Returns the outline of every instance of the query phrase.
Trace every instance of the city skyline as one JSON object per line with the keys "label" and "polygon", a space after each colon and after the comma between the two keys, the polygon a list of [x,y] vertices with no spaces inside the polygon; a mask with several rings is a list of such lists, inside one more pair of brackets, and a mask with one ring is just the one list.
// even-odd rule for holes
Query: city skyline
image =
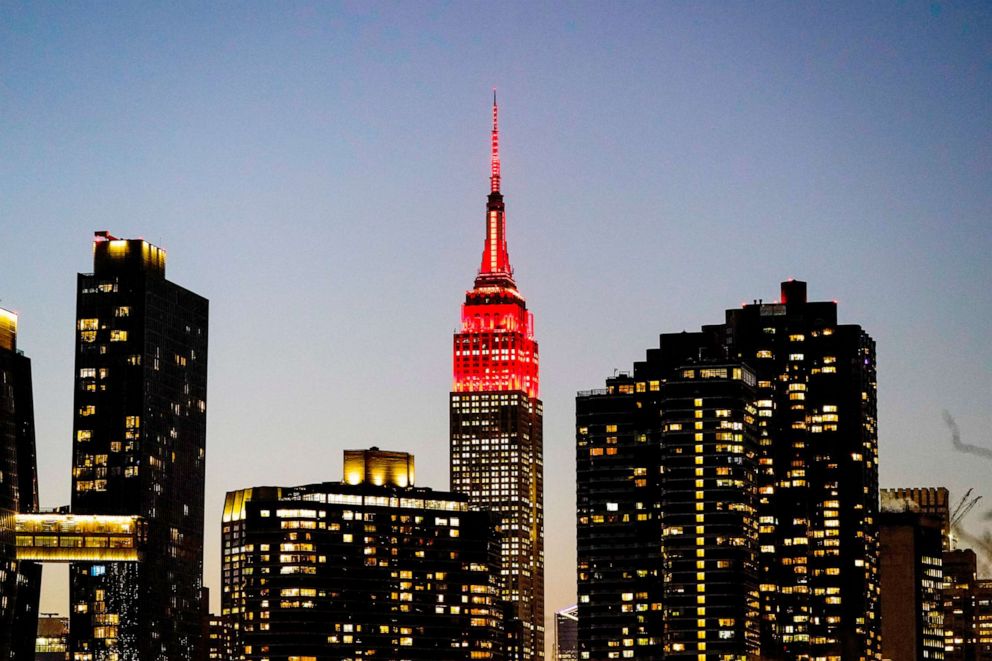
{"label": "city skyline", "polygon": [[[967,443],[991,447],[992,355],[986,341],[990,319],[989,132],[988,10],[981,7],[842,8],[832,12],[772,5],[762,11],[634,7],[611,16],[586,5],[570,13],[511,6],[499,17],[456,8],[421,18],[397,9],[303,10],[238,17],[215,12],[4,9],[5,137],[1,304],[20,312],[20,346],[33,358],[41,503],[47,507],[69,503],[73,273],[87,268],[92,230],[144,237],[170,251],[174,278],[214,301],[207,459],[206,581],[216,595],[222,493],[247,483],[312,483],[339,472],[341,448],[359,441],[407,450],[421,457],[423,483],[444,485],[447,451],[444,400],[450,384],[450,332],[458,323],[453,306],[478,255],[478,189],[486,170],[486,97],[494,82],[500,90],[506,144],[504,189],[513,200],[508,229],[519,281],[540,316],[545,425],[548,568],[547,614],[574,602],[573,397],[662,333],[693,327],[755,295],[775,296],[774,283],[791,276],[813,283],[812,299],[842,299],[842,322],[857,320],[878,340],[881,485],[947,485],[954,496],[980,484],[988,465],[954,453],[940,411],[952,412]],[[65,610],[64,578],[46,568],[43,610]],[[275,440],[306,462],[271,462]],[[472,41],[496,34],[501,57]],[[382,426],[369,436],[367,421],[374,414]],[[450,78],[442,82],[431,70],[443,64]],[[387,414],[377,402],[385,396],[395,402]]]}

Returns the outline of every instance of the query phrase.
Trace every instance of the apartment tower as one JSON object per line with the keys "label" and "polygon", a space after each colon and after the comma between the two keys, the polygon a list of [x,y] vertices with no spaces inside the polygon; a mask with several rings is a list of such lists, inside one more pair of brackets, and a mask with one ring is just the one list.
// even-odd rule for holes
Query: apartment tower
{"label": "apartment tower", "polygon": [[634,371],[608,378],[605,389],[580,392],[576,400],[577,460],[578,640],[580,659],[645,659],[753,658],[759,650],[757,484],[758,453],[755,400],[756,376],[747,366],[725,360],[702,333],[662,334],[660,348],[649,350],[645,360],[634,364]]}
{"label": "apartment tower", "polygon": [[93,273],[78,275],[75,367],[72,514],[138,515],[147,526],[147,550],[136,563],[74,562],[70,569],[70,645],[73,657],[95,661],[173,661],[193,658],[200,650],[207,372],[208,300],[165,279],[165,251],[141,239],[122,240],[100,231],[95,235]]}
{"label": "apartment tower", "polygon": [[[881,651],[878,552],[878,487],[875,346],[859,325],[838,323],[836,302],[808,302],[804,281],[782,282],[781,299],[773,303],[758,302],[726,311],[725,323],[705,326],[697,333],[662,334],[660,345],[632,370],[607,380],[606,389],[579,393],[576,403],[579,641],[581,658],[671,658],[683,655],[759,655],[763,659],[861,660],[877,658]],[[685,564],[694,547],[698,574]],[[741,589],[716,593],[730,581]],[[674,635],[697,626],[696,637]]]}

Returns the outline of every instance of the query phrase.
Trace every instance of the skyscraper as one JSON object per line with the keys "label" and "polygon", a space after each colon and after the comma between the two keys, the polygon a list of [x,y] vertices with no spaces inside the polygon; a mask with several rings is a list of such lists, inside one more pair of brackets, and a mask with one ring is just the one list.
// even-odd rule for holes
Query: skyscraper
{"label": "skyscraper", "polygon": [[[729,653],[750,655],[755,651],[753,617],[760,616],[758,648],[763,659],[874,659],[880,652],[876,390],[874,342],[858,325],[837,324],[837,303],[807,301],[805,282],[783,282],[781,301],[727,310],[724,324],[704,326],[700,332],[661,335],[661,342],[633,371],[607,380],[606,390],[579,393],[577,400],[577,474],[579,641],[583,659],[622,658],[625,645],[636,658],[659,658],[650,654],[716,653],[727,640],[745,644]],[[694,536],[701,549],[699,583],[735,581],[743,589],[723,593],[724,603],[739,609],[735,615],[714,615],[712,590],[696,590],[697,618],[693,621],[685,595],[692,594],[690,573],[678,565],[688,548],[674,545],[681,538]],[[700,474],[701,522],[682,518],[690,501],[677,481],[689,455]],[[676,392],[695,389],[692,419],[672,420],[684,406]],[[706,647],[690,648],[691,636],[675,641],[672,633],[693,623]],[[692,441],[678,437],[691,423]],[[742,390],[736,392],[730,385],[739,379]],[[623,590],[624,584],[639,585],[638,590]],[[741,486],[721,492],[728,482]],[[720,632],[711,647],[710,632]]]}
{"label": "skyscraper", "polygon": [[604,390],[580,392],[576,401],[578,612],[580,659],[645,659],[751,658],[758,652],[757,483],[758,452],[753,371],[741,364],[728,362],[713,352],[704,333],[662,334],[660,348],[650,350],[645,360],[634,364],[634,370],[608,379]]}
{"label": "skyscraper", "polygon": [[413,486],[413,456],[376,449],[345,452],[344,480],[292,487],[256,487],[227,493],[223,519],[223,619],[233,625],[235,658],[262,661],[302,661],[306,659],[394,659],[433,661],[502,660],[502,611],[498,594],[498,546],[489,513],[469,510],[466,496]]}
{"label": "skyscraper", "polygon": [[30,359],[17,350],[17,315],[0,307],[0,658],[31,659],[34,653],[34,631],[36,627],[41,575],[41,567],[33,561],[17,561],[15,543],[15,514],[37,511],[38,504],[31,366]]}
{"label": "skyscraper", "polygon": [[498,518],[502,542],[502,595],[508,607],[506,627],[520,649],[508,657],[537,661],[544,658],[544,608],[542,404],[539,398],[538,345],[534,338],[533,316],[516,286],[507,251],[505,209],[500,187],[500,166],[498,146],[498,110],[494,96],[491,153],[491,188],[486,207],[486,239],[479,272],[462,308],[462,329],[453,336],[453,387],[450,396],[450,479],[452,491],[468,494],[470,505],[489,510]]}
{"label": "skyscraper", "polygon": [[726,312],[726,324],[706,329],[720,337],[731,357],[748,363],[757,374],[758,420],[762,456],[759,474],[760,558],[762,581],[763,654],[771,658],[876,658],[880,651],[880,619],[878,565],[878,470],[875,342],[859,325],[838,323],[836,302],[808,302],[806,282],[792,280],[782,283],[780,301],[772,303],[759,302]]}
{"label": "skyscraper", "polygon": [[138,562],[123,563],[75,562],[70,569],[70,645],[75,658],[148,661],[192,659],[200,645],[205,456],[208,300],[165,279],[165,251],[140,239],[121,240],[99,231],[94,238],[94,273],[78,275],[75,371],[72,510],[74,514],[139,515],[147,527],[147,550]]}

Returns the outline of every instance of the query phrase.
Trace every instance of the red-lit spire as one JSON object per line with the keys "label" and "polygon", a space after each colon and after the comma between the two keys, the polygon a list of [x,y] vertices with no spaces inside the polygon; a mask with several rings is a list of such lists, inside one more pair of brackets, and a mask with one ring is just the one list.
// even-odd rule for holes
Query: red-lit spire
{"label": "red-lit spire", "polygon": [[507,247],[505,229],[505,210],[500,188],[499,134],[498,129],[498,108],[494,89],[493,104],[493,124],[491,136],[491,191],[488,197],[486,240],[478,276],[476,280],[476,286],[492,285],[515,288]]}
{"label": "red-lit spire", "polygon": [[491,136],[491,192],[496,193],[500,192],[500,171],[499,148],[498,115],[498,106],[496,100],[496,92],[494,87],[493,96],[493,126]]}
{"label": "red-lit spire", "polygon": [[462,310],[462,328],[454,337],[453,392],[521,391],[536,399],[539,395],[538,345],[534,338],[534,320],[515,284],[507,250],[504,203],[500,188],[500,165],[498,145],[498,109],[494,90],[491,144],[491,187],[486,206],[486,240],[480,268],[472,290],[467,291]]}

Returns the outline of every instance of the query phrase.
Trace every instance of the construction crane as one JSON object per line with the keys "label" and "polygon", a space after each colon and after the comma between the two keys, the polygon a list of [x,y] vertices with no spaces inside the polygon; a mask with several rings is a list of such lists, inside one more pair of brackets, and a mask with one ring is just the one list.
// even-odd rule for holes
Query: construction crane
{"label": "construction crane", "polygon": [[[952,527],[958,525],[983,497],[980,495],[971,500],[962,507],[960,506],[955,509],[955,513],[951,516],[949,524]],[[970,494],[972,490],[968,490],[968,494]]]}
{"label": "construction crane", "polygon": [[960,539],[968,538],[969,543],[974,543],[974,537],[968,535],[964,530],[961,523],[965,517],[975,506],[982,499],[982,495],[969,499],[975,488],[969,488],[951,512],[948,519],[948,525],[947,529],[948,539],[948,547],[952,549],[956,548],[956,542]]}
{"label": "construction crane", "polygon": [[967,500],[973,492],[975,488],[969,488],[959,501],[955,507],[950,513],[949,520],[953,526],[953,522],[959,521],[961,517],[959,515]]}

